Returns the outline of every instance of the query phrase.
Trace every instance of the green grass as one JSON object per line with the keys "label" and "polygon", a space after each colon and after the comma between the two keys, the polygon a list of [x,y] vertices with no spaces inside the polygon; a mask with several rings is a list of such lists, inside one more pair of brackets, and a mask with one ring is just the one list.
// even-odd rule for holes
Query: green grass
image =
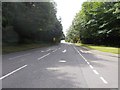
{"label": "green grass", "polygon": [[79,46],[83,46],[91,49],[98,50],[103,52],[107,52],[116,54],[120,54],[119,49],[120,51],[120,48],[114,47],[101,46],[92,45],[86,44],[77,43],[76,45]]}
{"label": "green grass", "polygon": [[36,48],[47,47],[53,45],[51,44],[23,44],[21,45],[6,45],[2,47],[2,54],[6,54],[16,52],[28,50]]}

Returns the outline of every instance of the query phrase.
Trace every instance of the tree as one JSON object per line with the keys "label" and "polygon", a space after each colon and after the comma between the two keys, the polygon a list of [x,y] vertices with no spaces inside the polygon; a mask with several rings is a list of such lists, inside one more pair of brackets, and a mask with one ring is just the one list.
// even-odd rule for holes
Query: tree
{"label": "tree", "polygon": [[[18,34],[19,38],[18,42],[22,43],[31,42],[53,42],[52,38],[54,37],[59,41],[62,35],[62,27],[61,22],[57,19],[56,14],[57,11],[56,10],[55,3],[51,2],[4,2],[3,5],[3,20],[2,18],[3,24],[1,25],[5,28],[7,28],[8,26],[12,26],[13,28],[12,32],[13,31]],[[4,33],[4,37],[6,35],[8,35]],[[7,40],[3,39],[3,42]],[[5,30],[7,29],[3,29]],[[7,30],[9,30],[8,28]],[[7,34],[7,31],[6,32]]]}
{"label": "tree", "polygon": [[[120,42],[118,40],[120,37],[120,25],[119,27],[120,19],[120,9],[119,11],[120,6],[120,2],[84,2],[82,6],[82,10],[78,13],[73,21],[73,24],[71,25],[72,29],[71,32],[67,32],[69,33],[68,35],[69,37],[69,34],[74,33],[77,31],[79,31],[80,38],[78,39],[76,40],[79,40],[80,39],[82,43],[93,44],[106,45],[115,46],[119,46],[120,44]],[[72,38],[73,42],[75,41],[77,41],[73,39],[75,38]],[[77,33],[75,36],[76,37],[78,37]],[[77,25],[76,23],[77,21]]]}

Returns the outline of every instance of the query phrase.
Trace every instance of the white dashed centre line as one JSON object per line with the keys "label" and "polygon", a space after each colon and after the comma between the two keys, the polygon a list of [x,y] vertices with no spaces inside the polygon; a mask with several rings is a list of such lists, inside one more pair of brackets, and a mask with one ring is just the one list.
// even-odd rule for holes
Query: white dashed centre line
{"label": "white dashed centre line", "polygon": [[46,51],[42,51],[40,52],[44,52]]}
{"label": "white dashed centre line", "polygon": [[59,62],[63,63],[67,62],[65,60],[60,60]]}
{"label": "white dashed centre line", "polygon": [[65,53],[66,51],[66,49],[61,52]]}
{"label": "white dashed centre line", "polygon": [[53,51],[51,52],[56,52],[58,50],[56,49]]}
{"label": "white dashed centre line", "polygon": [[13,71],[12,72],[5,75],[0,78],[0,80],[4,79],[5,78],[18,71],[28,66],[26,65],[23,66]]}
{"label": "white dashed centre line", "polygon": [[45,51],[50,51],[52,49],[49,49]]}
{"label": "white dashed centre line", "polygon": [[40,60],[45,57],[51,54],[49,53],[37,59]]}

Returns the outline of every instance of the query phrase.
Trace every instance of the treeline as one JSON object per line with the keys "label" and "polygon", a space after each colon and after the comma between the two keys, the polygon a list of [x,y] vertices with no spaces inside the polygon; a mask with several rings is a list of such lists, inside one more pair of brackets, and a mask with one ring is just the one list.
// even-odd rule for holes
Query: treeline
{"label": "treeline", "polygon": [[28,43],[53,43],[60,42],[61,39],[63,35],[62,29],[62,25],[60,20],[57,19],[56,14],[57,10],[56,9],[56,4],[53,2],[3,2],[2,5],[2,42],[6,44],[14,44],[19,43],[17,44]]}
{"label": "treeline", "polygon": [[110,46],[120,46],[120,2],[85,2],[82,4],[82,8],[79,13],[77,13],[72,23],[72,24],[69,29],[67,34],[66,41],[75,43],[80,42],[84,43],[85,44],[105,45]]}

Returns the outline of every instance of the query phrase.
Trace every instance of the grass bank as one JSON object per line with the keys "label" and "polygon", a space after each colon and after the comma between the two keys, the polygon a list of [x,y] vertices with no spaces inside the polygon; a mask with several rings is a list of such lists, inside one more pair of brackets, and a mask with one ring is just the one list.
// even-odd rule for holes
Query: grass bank
{"label": "grass bank", "polygon": [[101,46],[94,45],[86,44],[77,43],[76,45],[79,46],[83,46],[91,49],[98,50],[103,52],[107,52],[116,54],[120,54],[119,49],[120,51],[120,48],[114,47]]}
{"label": "grass bank", "polygon": [[28,50],[37,48],[46,47],[54,45],[52,44],[48,43],[50,44],[28,44],[14,45],[6,45],[2,47],[2,54],[6,54],[16,52]]}

